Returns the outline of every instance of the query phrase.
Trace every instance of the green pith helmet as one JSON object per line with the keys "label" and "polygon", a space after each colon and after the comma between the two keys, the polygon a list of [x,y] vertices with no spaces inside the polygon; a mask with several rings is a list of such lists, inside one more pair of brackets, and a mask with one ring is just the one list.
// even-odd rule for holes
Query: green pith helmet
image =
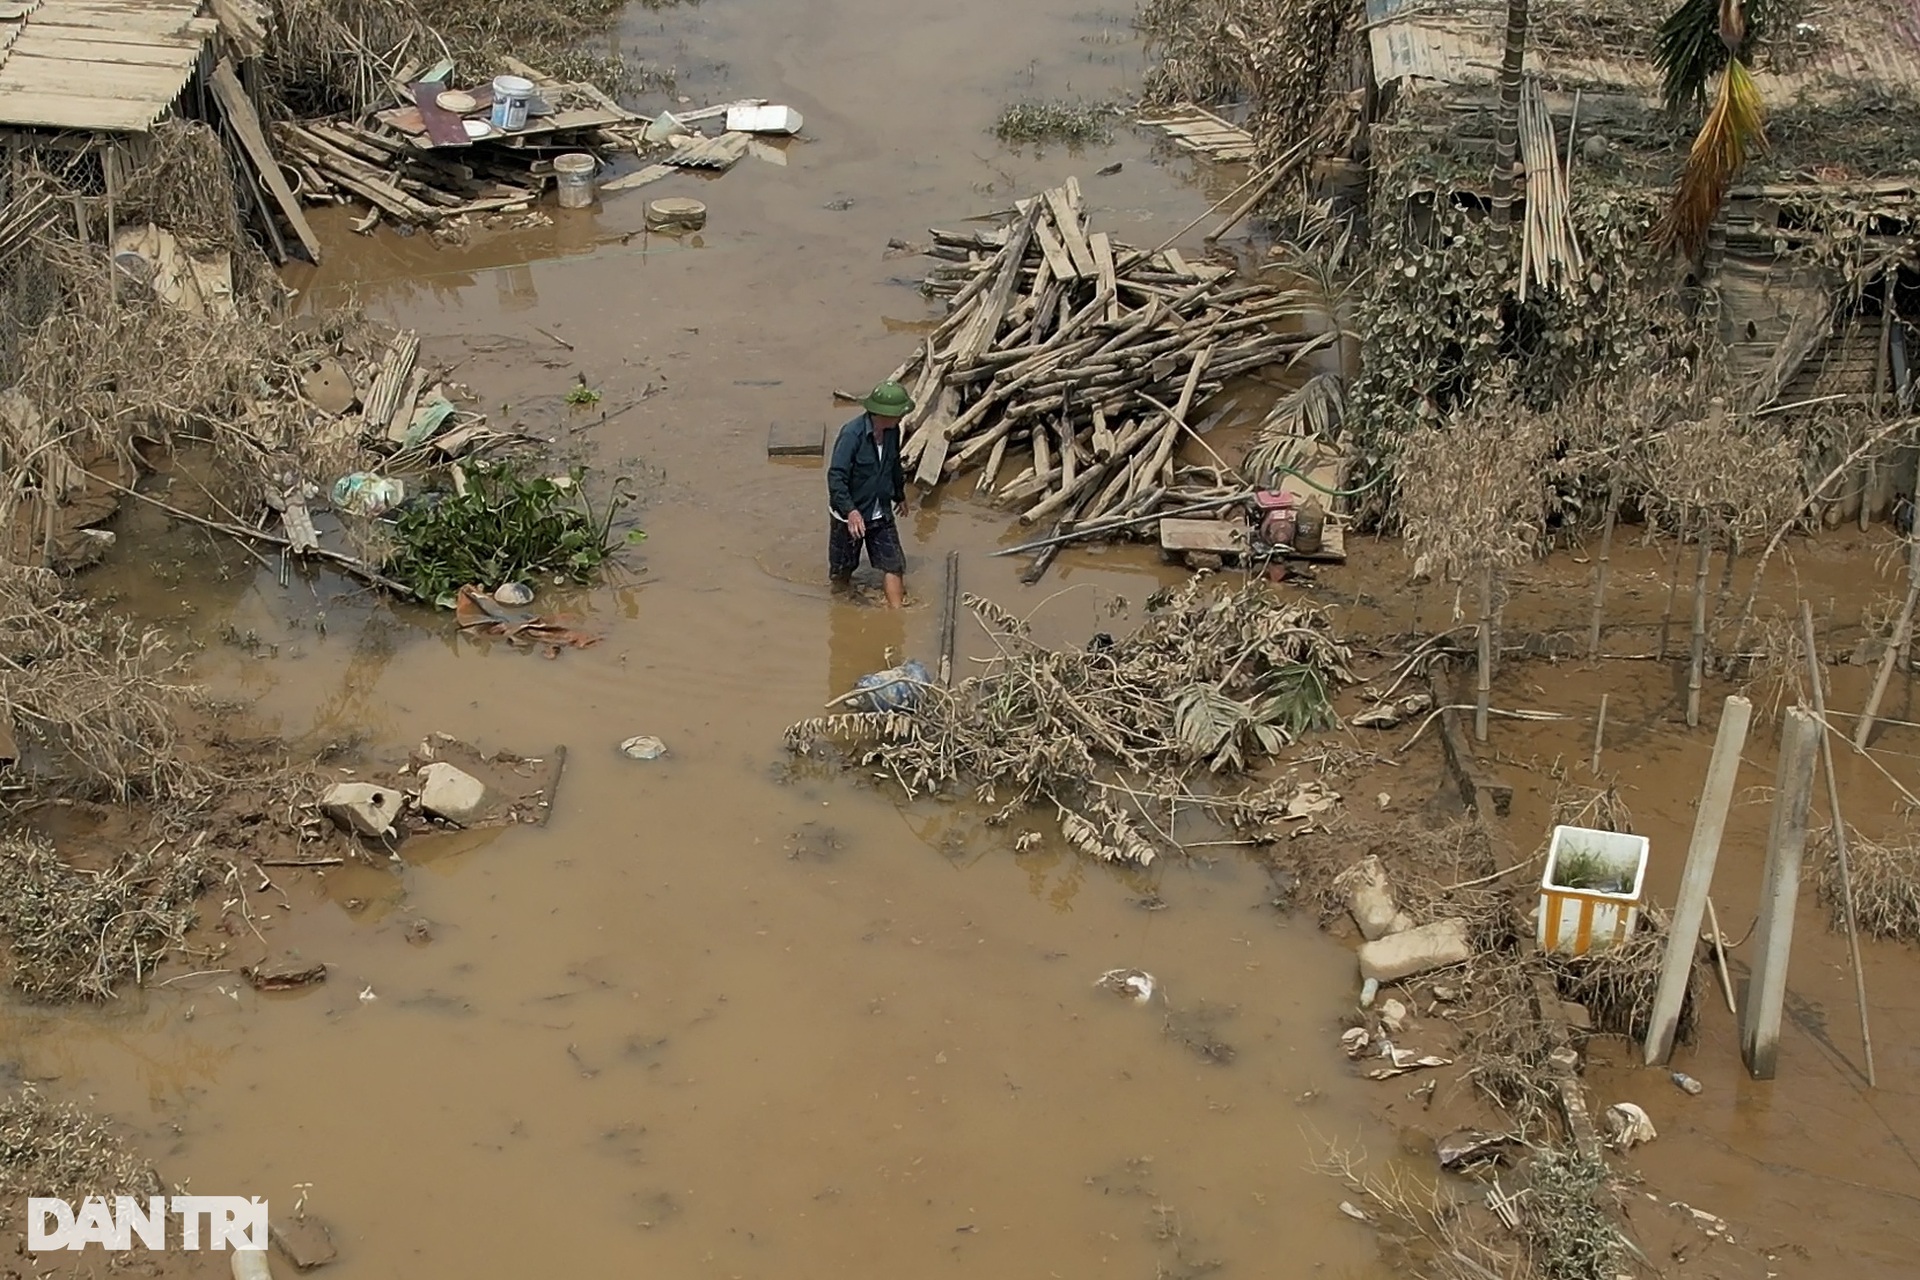
{"label": "green pith helmet", "polygon": [[905,389],[899,383],[889,381],[878,385],[863,403],[863,408],[870,414],[888,417],[902,417],[914,409],[914,402]]}

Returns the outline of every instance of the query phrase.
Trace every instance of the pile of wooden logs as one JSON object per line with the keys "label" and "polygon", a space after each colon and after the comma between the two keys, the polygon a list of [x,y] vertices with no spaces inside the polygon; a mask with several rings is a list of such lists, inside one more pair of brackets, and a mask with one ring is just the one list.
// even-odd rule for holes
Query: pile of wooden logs
{"label": "pile of wooden logs", "polygon": [[[1006,226],[969,235],[935,231],[932,254],[955,264],[936,268],[923,287],[953,296],[951,313],[894,376],[909,385],[917,406],[905,422],[904,463],[926,488],[978,468],[977,491],[1020,510],[1021,522],[1055,521],[1086,529],[1193,501],[1195,494],[1175,462],[1184,437],[1197,438],[1194,408],[1236,377],[1282,360],[1316,339],[1277,332],[1274,326],[1297,307],[1281,286],[1234,279],[1231,267],[1185,261],[1176,250],[1135,251],[1090,228],[1078,182],[1020,202]],[[1230,481],[1224,464],[1206,469],[1216,489]]]}

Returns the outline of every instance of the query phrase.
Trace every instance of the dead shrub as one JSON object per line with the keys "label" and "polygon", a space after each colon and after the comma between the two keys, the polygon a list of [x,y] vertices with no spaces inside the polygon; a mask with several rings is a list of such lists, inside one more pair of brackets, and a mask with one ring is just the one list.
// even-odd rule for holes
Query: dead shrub
{"label": "dead shrub", "polygon": [[123,853],[107,868],[95,871],[72,866],[49,844],[35,836],[19,833],[0,839],[0,929],[10,941],[13,985],[35,1000],[109,1000],[123,981],[138,982],[183,942],[196,920],[194,903],[202,890],[219,879],[215,861],[193,849],[183,852],[162,844],[142,853]]}
{"label": "dead shrub", "polygon": [[[1587,1007],[1595,1029],[1640,1041],[1647,1033],[1665,954],[1669,920],[1665,914],[1648,907],[1641,912],[1639,927],[1620,944],[1596,950],[1583,957],[1552,956],[1550,961],[1562,997]],[[1699,1009],[1705,986],[1703,967],[1696,963],[1690,970],[1675,1037],[1680,1043],[1692,1043],[1697,1035]]]}
{"label": "dead shrub", "polygon": [[56,577],[47,571],[0,564],[0,705],[22,749],[21,769],[32,777],[28,798],[41,798],[51,792],[76,792],[123,802],[136,797],[185,804],[195,803],[211,786],[211,776],[181,753],[176,714],[199,696],[199,689],[184,681],[181,660],[168,650],[159,632],[106,616],[91,604],[64,594]]}
{"label": "dead shrub", "polygon": [[122,1141],[107,1123],[70,1104],[49,1102],[31,1087],[0,1098],[0,1221],[27,1196],[49,1196],[75,1200],[90,1196],[148,1196],[164,1190],[154,1170]]}
{"label": "dead shrub", "polygon": [[[1909,839],[1886,845],[1867,840],[1851,827],[1848,848],[1855,916],[1859,929],[1871,937],[1908,942],[1920,941],[1920,845]],[[1831,928],[1845,928],[1843,883],[1830,827],[1815,834],[1808,873],[1813,879],[1819,901],[1828,908]]]}

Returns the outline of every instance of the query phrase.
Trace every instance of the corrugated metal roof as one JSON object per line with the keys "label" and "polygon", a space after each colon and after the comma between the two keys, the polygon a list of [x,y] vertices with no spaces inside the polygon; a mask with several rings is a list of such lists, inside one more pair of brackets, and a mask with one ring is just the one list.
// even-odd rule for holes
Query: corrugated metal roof
{"label": "corrugated metal roof", "polygon": [[185,86],[218,22],[200,14],[203,0],[28,0],[11,20],[0,22],[0,125],[144,133],[166,112]]}

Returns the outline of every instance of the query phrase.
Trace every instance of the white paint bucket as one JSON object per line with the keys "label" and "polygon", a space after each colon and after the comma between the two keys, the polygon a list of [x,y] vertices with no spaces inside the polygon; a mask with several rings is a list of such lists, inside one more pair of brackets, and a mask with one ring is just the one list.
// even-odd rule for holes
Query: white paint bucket
{"label": "white paint bucket", "polygon": [[594,202],[596,193],[595,176],[597,161],[592,155],[584,153],[567,153],[556,157],[553,164],[556,179],[558,204],[565,208],[589,208]]}
{"label": "white paint bucket", "polygon": [[1638,835],[1560,825],[1554,829],[1541,882],[1537,939],[1543,949],[1579,956],[1621,943],[1633,932],[1640,914],[1649,849],[1648,839]]}
{"label": "white paint bucket", "polygon": [[525,127],[534,86],[530,80],[518,76],[502,75],[495,78],[492,85],[494,95],[491,111],[491,122],[495,128],[504,131],[515,131]]}

